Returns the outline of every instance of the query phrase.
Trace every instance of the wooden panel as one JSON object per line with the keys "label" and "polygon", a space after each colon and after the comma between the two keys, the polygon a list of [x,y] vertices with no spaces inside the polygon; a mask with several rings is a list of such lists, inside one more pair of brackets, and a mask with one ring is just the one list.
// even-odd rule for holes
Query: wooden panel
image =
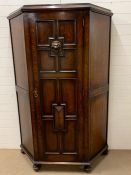
{"label": "wooden panel", "polygon": [[22,140],[22,145],[33,155],[34,155],[33,146],[32,128],[31,119],[30,105],[29,100],[29,96],[28,92],[22,89],[23,88],[18,88],[21,90],[18,90],[18,104],[19,108],[20,120],[21,136]]}
{"label": "wooden panel", "polygon": [[10,23],[12,39],[13,54],[14,58],[15,68],[16,75],[15,73],[16,80],[16,84],[21,87],[27,90],[28,90],[28,80],[26,60],[25,46],[24,33],[23,16],[24,15],[20,15],[19,17],[12,19]]}
{"label": "wooden panel", "polygon": [[109,41],[110,23],[110,18],[111,17],[100,14],[92,12],[90,12],[90,88],[96,88],[103,85],[103,86],[107,84],[108,82],[108,71],[109,53]]}
{"label": "wooden panel", "polygon": [[56,130],[60,130],[60,131],[65,129],[65,119],[64,121],[65,117],[65,112],[64,105],[56,105],[52,106],[54,107],[54,126]]}
{"label": "wooden panel", "polygon": [[53,37],[54,35],[54,29],[55,31],[54,26],[54,21],[52,20],[43,20],[45,21],[41,21],[37,22],[37,41],[38,45],[50,44],[49,43],[49,39],[48,41],[49,37]]}
{"label": "wooden panel", "polygon": [[51,79],[55,78],[53,79],[57,78],[64,79],[66,77],[68,79],[72,79],[77,77],[79,75],[77,73],[71,72],[55,72],[55,75],[54,72],[47,72],[49,73],[45,72],[40,72],[40,78],[43,79]]}
{"label": "wooden panel", "polygon": [[63,143],[64,149],[63,147],[64,152],[69,153],[67,152],[72,153],[77,153],[77,147],[76,149],[77,145],[77,138],[76,131],[77,127],[76,129],[77,123],[76,125],[76,120],[66,120],[66,133],[64,133],[63,138]]}
{"label": "wooden panel", "polygon": [[52,57],[50,57],[48,51],[44,51],[43,53],[43,51],[39,51],[39,55],[38,56],[40,63],[40,70],[43,71],[55,71],[56,63],[56,58]]}
{"label": "wooden panel", "polygon": [[90,108],[91,111],[90,116],[90,122],[91,126],[90,127],[91,131],[90,136],[90,143],[91,153],[91,157],[92,157],[100,151],[106,144],[106,135],[107,113],[107,95],[106,93],[92,99],[91,101]]}
{"label": "wooden panel", "polygon": [[42,81],[41,79],[41,86],[42,84],[41,90],[41,94],[42,106],[42,110],[44,115],[53,115],[52,110],[52,104],[56,102],[56,92],[57,94],[56,89],[56,80],[50,79],[51,80],[46,80]]}
{"label": "wooden panel", "polygon": [[[33,43],[32,52],[33,67],[34,79],[35,85],[38,89],[40,96],[34,101],[36,102],[37,116],[39,124],[38,126],[39,130],[38,134],[39,138],[38,142],[39,144],[39,156],[42,161],[53,161],[53,157],[55,161],[76,161],[80,161],[83,156],[82,150],[83,142],[82,127],[83,118],[78,116],[82,115],[82,72],[82,46],[83,44],[82,39],[83,35],[82,18],[81,12],[75,12],[76,13],[68,12],[65,13],[61,12],[54,12],[35,14],[30,15],[30,26],[32,27],[32,31],[36,31],[31,36],[31,43]],[[39,23],[45,27],[47,22],[53,20],[54,26],[53,31],[55,31],[53,39],[51,33],[47,34],[49,42],[47,44],[47,37],[40,42],[39,35],[40,29],[43,33],[44,29],[38,27]],[[69,26],[70,34],[67,33],[66,26]],[[68,148],[68,143],[67,143],[70,139],[71,141]],[[55,61],[55,63],[51,61],[52,57]],[[41,38],[44,38],[43,34],[41,34]],[[43,126],[41,126],[41,121],[42,119]],[[79,107],[77,110],[77,102]],[[50,32],[53,29],[49,29]],[[36,36],[37,38],[37,43],[36,40]]]}
{"label": "wooden panel", "polygon": [[59,35],[60,37],[64,37],[64,42],[67,43],[75,43],[76,41],[76,21],[74,20],[60,20],[58,21],[59,29]]}
{"label": "wooden panel", "polygon": [[57,153],[59,152],[58,147],[58,138],[57,134],[53,131],[53,119],[52,121],[48,120],[45,121],[44,119],[43,122],[44,134],[43,132],[44,136],[44,139],[46,144],[44,145],[45,149],[45,153],[48,154],[46,153],[51,153],[55,152]]}
{"label": "wooden panel", "polygon": [[60,70],[63,71],[74,71],[72,70],[76,71],[77,66],[77,62],[76,58],[77,58],[76,54],[76,50],[74,49],[70,49],[72,50],[66,50],[65,49],[64,54],[65,52],[64,57],[60,57]]}
{"label": "wooden panel", "polygon": [[61,83],[62,103],[65,103],[66,105],[66,114],[68,115],[72,115],[77,113],[77,109],[76,111],[77,107],[77,82],[76,84],[77,80],[75,79],[64,79],[66,80],[61,80]]}

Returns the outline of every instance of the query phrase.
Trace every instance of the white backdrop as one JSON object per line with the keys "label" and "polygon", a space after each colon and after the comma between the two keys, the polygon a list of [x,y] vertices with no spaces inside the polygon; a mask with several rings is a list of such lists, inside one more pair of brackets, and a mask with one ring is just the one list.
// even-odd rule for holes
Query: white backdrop
{"label": "white backdrop", "polygon": [[[110,80],[110,89],[109,112],[109,124],[108,141],[110,149],[131,149],[131,0],[97,0],[91,1],[85,0],[81,0],[80,2],[89,2],[111,9],[114,14],[112,19],[111,52]],[[16,96],[15,92],[14,75],[11,48],[9,33],[9,28],[8,21],[6,18],[10,12],[17,9],[21,6],[25,4],[29,4],[62,3],[79,3],[80,0],[36,0],[0,0],[0,148],[19,148],[20,142],[19,126],[17,106]]]}

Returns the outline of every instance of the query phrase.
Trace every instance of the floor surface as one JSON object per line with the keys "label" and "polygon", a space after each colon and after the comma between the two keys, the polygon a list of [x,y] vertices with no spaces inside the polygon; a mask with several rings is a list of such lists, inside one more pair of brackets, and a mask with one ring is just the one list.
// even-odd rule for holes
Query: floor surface
{"label": "floor surface", "polygon": [[[19,150],[2,150],[1,148],[0,153],[0,175],[40,175],[67,175],[81,175],[88,174],[82,170],[80,166],[59,165],[43,165],[40,171],[38,172],[34,172],[32,168],[32,165],[30,161],[27,157],[26,155],[22,155]],[[131,150],[129,151],[113,150],[112,152],[111,150],[107,156],[101,156],[99,159],[98,163],[96,163],[95,167],[90,174],[91,175],[131,175]]]}

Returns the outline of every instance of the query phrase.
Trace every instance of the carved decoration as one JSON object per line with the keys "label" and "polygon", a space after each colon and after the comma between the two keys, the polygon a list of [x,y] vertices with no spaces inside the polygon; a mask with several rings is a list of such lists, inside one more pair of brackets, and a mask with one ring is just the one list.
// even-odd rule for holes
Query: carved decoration
{"label": "carved decoration", "polygon": [[65,104],[57,105],[58,104],[53,104],[53,108],[54,118],[54,127],[55,131],[61,132],[65,131]]}
{"label": "carved decoration", "polygon": [[64,42],[64,37],[53,38],[49,37],[50,52],[49,53],[50,56],[64,56],[64,52],[63,48]]}

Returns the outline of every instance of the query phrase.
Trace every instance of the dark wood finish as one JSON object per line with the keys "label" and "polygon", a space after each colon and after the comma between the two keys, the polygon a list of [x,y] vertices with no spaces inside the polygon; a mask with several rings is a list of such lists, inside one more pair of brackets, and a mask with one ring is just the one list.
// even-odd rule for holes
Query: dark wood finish
{"label": "dark wood finish", "polygon": [[107,127],[109,74],[110,23],[112,14],[109,10],[90,4],[67,4],[63,5],[48,5],[24,6],[19,10],[9,16],[11,32],[13,54],[16,82],[16,87],[18,98],[21,134],[21,146],[22,152],[27,154],[33,163],[34,170],[38,171],[40,167],[39,165],[45,163],[49,164],[62,163],[69,164],[84,165],[86,170],[90,167],[93,160],[98,155],[106,152],[107,148]]}
{"label": "dark wood finish", "polygon": [[23,15],[18,16],[18,17],[11,20],[10,23],[11,38],[12,42],[13,59],[15,66],[15,78],[17,94],[19,111],[21,136],[21,141],[30,152],[33,156],[34,154],[33,140],[32,129],[31,116],[30,107],[29,92],[27,67],[26,52],[25,47],[24,30]]}
{"label": "dark wood finish", "polygon": [[71,4],[71,3],[69,4],[49,4],[51,5],[47,4],[43,5],[44,4],[40,5],[41,4],[37,5],[25,5],[16,11],[12,13],[8,16],[8,19],[11,19],[19,15],[24,12],[43,12],[43,10],[46,11],[51,11],[64,10],[62,11],[69,10],[75,10],[73,9],[80,10],[88,10],[99,13],[110,16],[112,15],[112,13],[109,9],[103,8],[99,6],[94,5],[89,3],[75,3]]}

